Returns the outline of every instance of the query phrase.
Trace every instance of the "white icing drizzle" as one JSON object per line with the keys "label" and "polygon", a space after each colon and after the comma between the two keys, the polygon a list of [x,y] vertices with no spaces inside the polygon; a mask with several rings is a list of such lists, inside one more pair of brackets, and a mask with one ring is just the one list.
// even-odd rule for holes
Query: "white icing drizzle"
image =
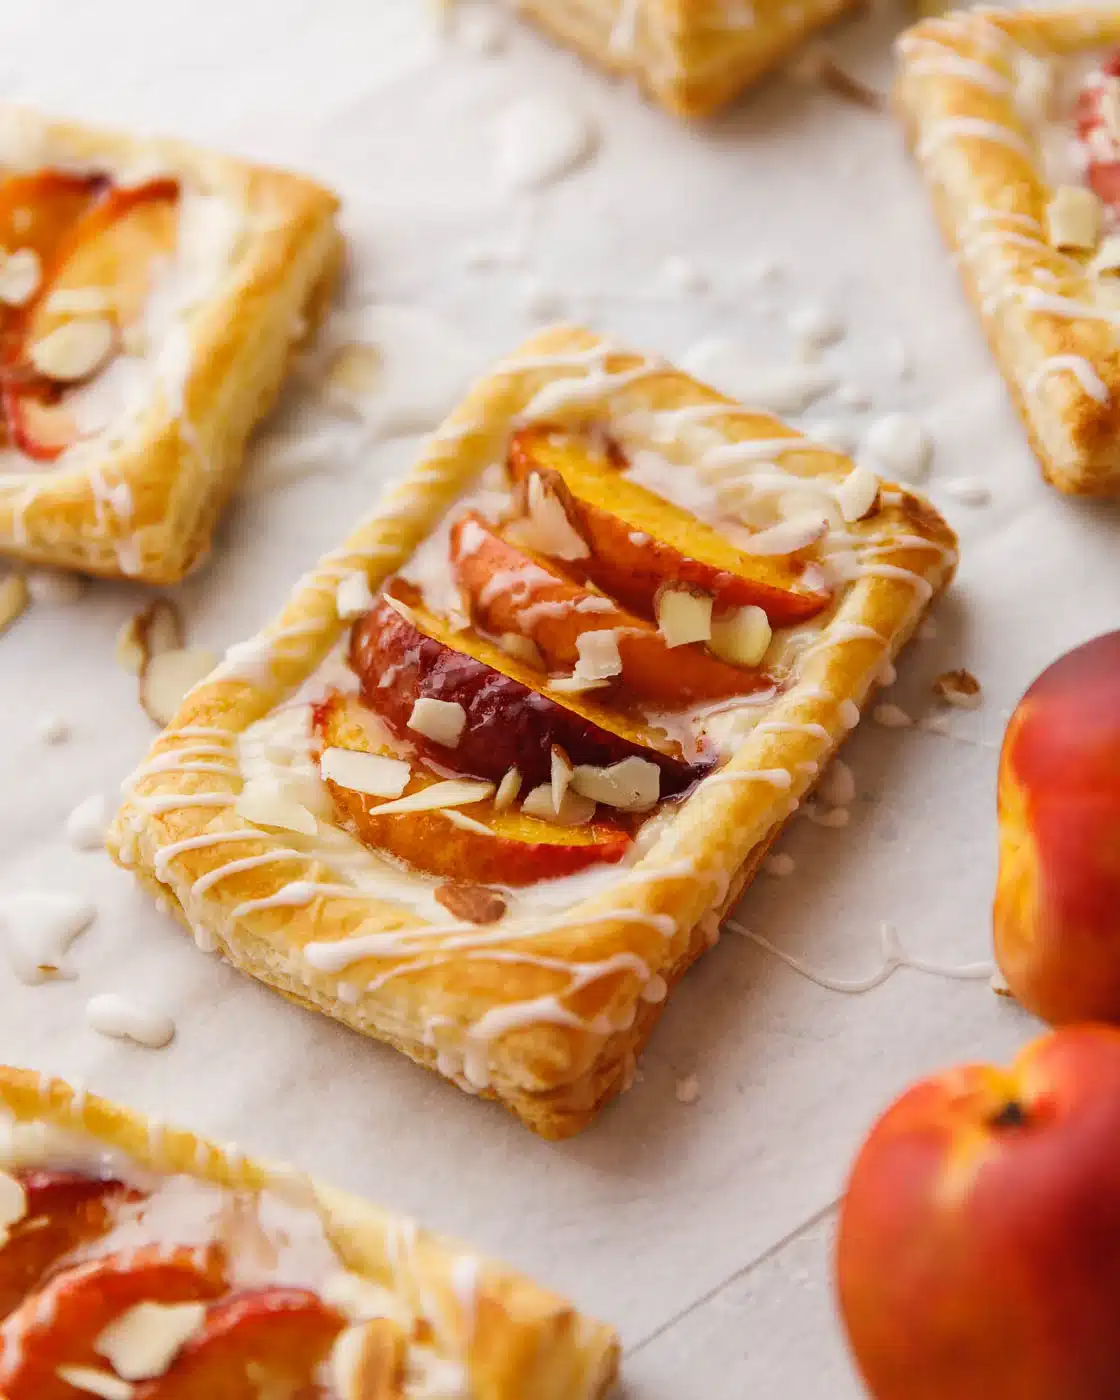
{"label": "white icing drizzle", "polygon": [[923,136],[918,145],[918,157],[923,160],[930,160],[942,147],[959,138],[983,140],[1004,146],[1029,160],[1031,156],[1029,145],[1020,134],[996,122],[986,119],[968,116],[957,116],[942,119]]}
{"label": "white icing drizzle", "polygon": [[1082,356],[1069,354],[1053,356],[1047,359],[1032,372],[1026,383],[1026,391],[1031,394],[1036,393],[1044,380],[1054,373],[1068,373],[1072,375],[1086,395],[1102,405],[1108,403],[1110,396],[1109,389],[1090,362]]}

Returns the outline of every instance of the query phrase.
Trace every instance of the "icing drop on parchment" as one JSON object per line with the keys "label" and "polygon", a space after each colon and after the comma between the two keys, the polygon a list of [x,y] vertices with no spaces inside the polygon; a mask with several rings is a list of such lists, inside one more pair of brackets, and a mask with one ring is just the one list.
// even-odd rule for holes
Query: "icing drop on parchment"
{"label": "icing drop on parchment", "polygon": [[161,1048],[169,1044],[174,1037],[175,1025],[171,1018],[155,1010],[138,1004],[116,993],[106,993],[92,997],[86,1005],[86,1019],[91,1028],[105,1036],[133,1041],[148,1048]]}
{"label": "icing drop on parchment", "polygon": [[0,898],[0,927],[3,931],[9,964],[17,977],[28,985],[39,983],[53,975],[67,975],[64,966],[65,955],[75,938],[89,926],[96,914],[95,907],[90,903],[65,894],[43,891],[29,891]]}
{"label": "icing drop on parchment", "polygon": [[596,131],[589,117],[571,101],[547,94],[522,97],[512,103],[502,115],[498,131],[497,169],[505,187],[514,190],[531,189],[555,181],[575,168],[591,154],[596,140]]}
{"label": "icing drop on parchment", "polygon": [[99,850],[103,848],[105,833],[108,825],[109,815],[106,800],[102,794],[93,794],[75,806],[67,817],[66,826],[67,835],[72,845],[79,850]]}
{"label": "icing drop on parchment", "polygon": [[932,452],[932,443],[921,423],[911,415],[903,413],[892,413],[875,420],[868,429],[863,440],[863,447],[891,479],[909,482],[920,482],[927,472]]}

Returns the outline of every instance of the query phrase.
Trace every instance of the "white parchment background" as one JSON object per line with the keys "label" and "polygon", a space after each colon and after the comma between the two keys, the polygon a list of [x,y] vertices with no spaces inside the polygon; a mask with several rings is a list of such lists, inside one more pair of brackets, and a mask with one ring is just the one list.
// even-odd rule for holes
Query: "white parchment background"
{"label": "white parchment background", "polygon": [[[350,298],[423,306],[459,337],[470,373],[513,346],[533,325],[522,295],[529,274],[558,294],[563,314],[672,355],[710,335],[734,335],[784,362],[793,352],[784,317],[809,302],[834,309],[850,332],[830,360],[871,393],[876,411],[907,407],[920,415],[937,439],[931,493],[963,535],[960,581],[938,612],[938,637],[910,648],[892,699],[922,715],[931,679],[949,666],[969,666],[985,685],[985,708],[954,720],[955,739],[863,724],[845,750],[860,788],[848,828],[828,831],[799,820],[782,846],[798,860],[793,879],[760,878],[741,906],[744,921],[820,971],[855,976],[876,965],[880,921],[891,920],[912,952],[954,963],[986,957],[994,864],[994,774],[1003,716],[1038,669],[1069,646],[1116,624],[1120,583],[1115,509],[1066,501],[1044,487],[958,287],[893,124],[820,93],[777,80],[707,129],[684,129],[529,33],[515,33],[501,55],[479,59],[441,38],[420,0],[98,0],[6,0],[0,25],[0,94],[70,115],[191,138],[309,171],[342,191],[355,252]],[[77,981],[26,989],[1,968],[0,1058],[87,1080],[95,1089],[331,1178],[505,1256],[619,1325],[628,1349],[626,1394],[638,1400],[722,1396],[845,1397],[858,1394],[830,1308],[828,1255],[833,1211],[848,1160],[875,1113],[914,1075],[957,1059],[1005,1055],[1035,1028],[983,983],[952,983],[904,971],[866,997],[828,993],[731,932],[689,977],[663,1018],[634,1089],[578,1140],[552,1146],[392,1053],[296,1008],[202,955],[101,856],[70,849],[62,828],[70,807],[96,790],[112,794],[152,736],[111,646],[142,590],[104,585],[70,608],[34,608],[0,643],[0,894],[55,885],[96,900],[100,916],[75,951]],[[221,531],[212,563],[180,591],[194,639],[220,649],[265,620],[303,569],[347,531],[415,446],[402,440],[319,459],[320,475],[242,496]],[[588,166],[528,200],[505,191],[494,176],[495,129],[512,100],[548,90],[590,112],[602,139]],[[84,1000],[103,990],[132,992],[172,1012],[179,1030],[173,1047],[158,1053],[101,1039],[83,1024]],[[841,27],[836,48],[863,76],[883,82],[893,18],[880,14]],[[656,271],[670,254],[687,254],[712,280],[705,296],[657,293]],[[938,482],[982,475],[994,495],[986,509],[955,506]],[[468,250],[509,246],[529,220],[516,265],[477,269]],[[48,749],[34,735],[45,711],[73,724],[72,742]],[[763,289],[751,280],[758,258],[777,258],[783,275]],[[915,368],[908,381],[896,375],[892,338],[901,337]],[[674,1084],[696,1073],[700,1101],[678,1104]]]}

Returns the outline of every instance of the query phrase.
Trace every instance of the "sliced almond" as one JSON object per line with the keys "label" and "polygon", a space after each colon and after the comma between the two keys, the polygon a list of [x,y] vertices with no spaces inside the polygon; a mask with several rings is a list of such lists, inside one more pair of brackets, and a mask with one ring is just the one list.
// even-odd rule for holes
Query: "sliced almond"
{"label": "sliced almond", "polygon": [[957,708],[974,709],[980,706],[982,699],[980,682],[965,668],[946,672],[937,677],[933,684],[934,693],[945,703]]}
{"label": "sliced almond", "polygon": [[549,688],[561,693],[578,693],[605,688],[611,683],[604,679],[588,679],[578,675],[574,674],[570,676],[551,678],[548,683]]}
{"label": "sliced almond", "polygon": [[288,830],[307,835],[314,835],[318,829],[314,815],[278,783],[265,781],[252,782],[246,784],[234,805],[237,814],[252,825],[261,827]]}
{"label": "sliced almond", "polygon": [[378,816],[462,806],[482,801],[493,795],[495,788],[492,782],[466,780],[447,780],[432,784],[411,795],[381,804],[371,810],[371,815]]}
{"label": "sliced almond", "polygon": [[338,1336],[331,1353],[329,1363],[331,1378],[342,1400],[403,1400],[407,1354],[407,1338],[401,1328],[388,1318],[374,1318],[367,1322],[348,1328]]}
{"label": "sliced almond", "polygon": [[0,1248],[6,1242],[11,1227],[23,1219],[27,1212],[27,1199],[24,1187],[18,1180],[5,1172],[0,1172]]}
{"label": "sliced almond", "polygon": [[165,651],[149,657],[140,680],[140,701],[147,714],[158,724],[165,726],[173,719],[186,695],[214,669],[218,661],[217,656],[206,647],[193,647]]}
{"label": "sliced almond", "polygon": [[56,1367],[55,1375],[64,1382],[75,1389],[98,1397],[102,1400],[131,1400],[135,1389],[132,1383],[103,1370],[88,1366],[75,1366]]}
{"label": "sliced almond", "polygon": [[415,625],[416,619],[415,614],[409,606],[399,599],[387,593],[383,595],[385,604],[389,607],[406,621]]}
{"label": "sliced almond", "polygon": [[490,838],[495,836],[494,830],[481,822],[454,808],[448,808],[444,810],[444,818],[453,825],[461,829]]}
{"label": "sliced almond", "polygon": [[632,756],[610,766],[578,765],[573,772],[572,787],[577,793],[589,799],[621,810],[634,811],[647,810],[656,804],[660,795],[660,770],[656,764],[636,756]]}
{"label": "sliced almond", "polygon": [[403,760],[366,752],[335,747],[323,749],[320,759],[320,768],[323,778],[351,790],[377,797],[390,798],[400,797],[411,778],[411,766]]}
{"label": "sliced almond", "polygon": [[357,570],[346,575],[339,583],[336,593],[336,609],[340,618],[344,620],[352,620],[365,615],[374,605],[375,599],[370,587],[367,576],[362,572]]}
{"label": "sliced almond", "polygon": [[659,591],[656,600],[656,615],[659,629],[669,647],[673,648],[691,643],[707,641],[711,637],[713,599],[710,595],[685,589],[665,588]]}
{"label": "sliced almond", "polygon": [[834,495],[844,520],[850,523],[863,519],[874,511],[878,503],[880,483],[878,475],[866,466],[856,465],[835,489]]}
{"label": "sliced almond", "polygon": [[94,1350],[108,1361],[117,1375],[128,1381],[144,1380],[163,1375],[181,1348],[199,1329],[205,1320],[206,1308],[200,1301],[171,1304],[143,1302],[128,1309],[107,1326],[94,1341]]}
{"label": "sliced almond", "polygon": [[772,631],[768,617],[762,608],[754,605],[747,605],[736,609],[726,616],[713,621],[709,648],[716,656],[732,665],[754,668],[762,661],[771,643]]}
{"label": "sliced almond", "polygon": [[0,634],[7,630],[27,608],[30,596],[26,579],[22,574],[8,573],[0,582]]}
{"label": "sliced almond", "polygon": [[495,811],[502,812],[507,811],[516,799],[522,786],[522,780],[519,770],[515,767],[511,767],[504,775],[498,787],[494,800]]}
{"label": "sliced almond", "polygon": [[621,673],[622,663],[618,645],[618,635],[615,629],[604,629],[581,633],[576,640],[578,658],[573,674],[575,678],[582,680],[606,680]]}
{"label": "sliced almond", "polygon": [[185,640],[182,618],[177,606],[170,598],[156,597],[125,623],[118,634],[116,645],[116,659],[123,669],[135,675],[142,674],[150,657],[164,652],[182,648]]}
{"label": "sliced almond", "polygon": [[7,255],[0,263],[0,302],[8,306],[20,307],[26,304],[39,288],[42,275],[41,263],[38,255],[32,248],[20,248]]}
{"label": "sliced almond", "polygon": [[1095,274],[1100,274],[1120,272],[1120,235],[1110,235],[1103,239],[1089,264],[1089,270]]}
{"label": "sliced almond", "polygon": [[505,913],[507,906],[505,898],[495,891],[483,886],[450,882],[438,887],[434,896],[437,902],[458,918],[477,924],[492,924],[501,919]]}
{"label": "sliced almond", "polygon": [[545,661],[537,645],[529,638],[516,633],[508,632],[502,634],[498,641],[503,651],[537,670],[545,670]]}
{"label": "sliced almond", "polygon": [[571,523],[561,499],[545,482],[538,472],[529,475],[526,491],[527,515],[510,527],[511,538],[517,543],[557,559],[570,561],[588,557],[590,552],[588,545]]}
{"label": "sliced almond", "polygon": [[524,815],[563,826],[577,826],[586,824],[594,816],[595,802],[568,788],[558,810],[553,806],[552,784],[542,784],[530,790],[523,802],[521,810]]}
{"label": "sliced almond", "polygon": [[460,703],[422,697],[415,701],[407,727],[442,746],[454,748],[458,746],[466,726],[466,712]]}
{"label": "sliced almond", "polygon": [[1055,191],[1046,209],[1048,239],[1052,246],[1059,249],[1094,249],[1099,238],[1101,223],[1101,204],[1095,193],[1087,187],[1061,184]]}
{"label": "sliced almond", "polygon": [[65,321],[30,346],[29,356],[32,366],[45,377],[59,383],[77,382],[94,374],[112,354],[117,339],[114,323],[104,317],[85,317]]}
{"label": "sliced almond", "polygon": [[60,288],[51,292],[46,299],[44,309],[53,315],[64,316],[74,316],[97,315],[113,313],[116,309],[115,298],[107,289],[95,286]]}
{"label": "sliced almond", "polygon": [[782,521],[769,527],[755,532],[739,542],[739,546],[744,553],[755,556],[776,556],[792,554],[807,548],[821,539],[827,532],[829,527],[827,517],[811,514],[802,518]]}
{"label": "sliced almond", "polygon": [[554,744],[551,748],[551,788],[554,813],[559,813],[564,798],[572,779],[573,767],[562,747]]}

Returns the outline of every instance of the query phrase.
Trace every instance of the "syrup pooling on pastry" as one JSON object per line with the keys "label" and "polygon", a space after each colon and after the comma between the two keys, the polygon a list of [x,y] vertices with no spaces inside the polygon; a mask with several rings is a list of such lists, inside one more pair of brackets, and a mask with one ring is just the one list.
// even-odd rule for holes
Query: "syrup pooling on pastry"
{"label": "syrup pooling on pastry", "polygon": [[[412,1274],[409,1232],[395,1232],[395,1268],[385,1287],[350,1273],[327,1237],[308,1186],[294,1179],[263,1190],[231,1190],[191,1178],[143,1169],[85,1136],[38,1122],[0,1122],[0,1385],[7,1400],[77,1400],[92,1393],[132,1400],[198,1400],[204,1396],[241,1400],[437,1400],[469,1395],[468,1355],[471,1327],[450,1327],[439,1305],[400,1283]],[[466,1321],[472,1320],[479,1266],[465,1255],[456,1261],[456,1303]],[[392,1348],[391,1374],[383,1374],[384,1349],[358,1345],[370,1327]]]}

